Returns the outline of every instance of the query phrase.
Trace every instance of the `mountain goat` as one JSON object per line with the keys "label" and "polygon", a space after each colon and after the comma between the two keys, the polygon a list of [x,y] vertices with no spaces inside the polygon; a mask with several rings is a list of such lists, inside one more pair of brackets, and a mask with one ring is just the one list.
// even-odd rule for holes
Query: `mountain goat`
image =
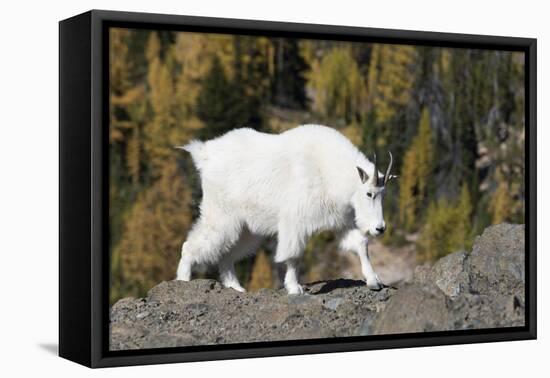
{"label": "mountain goat", "polygon": [[359,257],[368,288],[379,289],[382,285],[369,260],[367,249],[367,232],[374,236],[382,234],[386,227],[383,217],[382,203],[386,184],[391,178],[392,155],[385,176],[376,169],[376,157],[372,163],[342,134],[331,128],[318,125],[303,125],[277,135],[263,133],[247,128],[233,130],[220,137],[204,142],[194,141],[180,148],[189,151],[200,174],[203,196],[200,208],[200,216],[190,231],[182,247],[177,273],[177,280],[190,281],[192,264],[218,263],[222,285],[244,292],[235,274],[234,262],[255,252],[265,237],[277,235],[275,262],[287,264],[284,284],[289,294],[303,294],[303,288],[298,282],[298,260],[302,256],[306,242],[311,235],[322,230],[335,230],[341,233],[340,249],[355,252]]}

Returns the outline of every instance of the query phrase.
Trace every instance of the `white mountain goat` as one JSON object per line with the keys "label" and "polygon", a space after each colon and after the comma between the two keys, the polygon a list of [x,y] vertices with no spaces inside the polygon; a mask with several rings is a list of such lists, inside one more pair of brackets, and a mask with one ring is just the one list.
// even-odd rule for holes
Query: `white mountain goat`
{"label": "white mountain goat", "polygon": [[367,250],[367,232],[374,236],[382,234],[385,228],[382,205],[386,183],[395,176],[391,175],[392,155],[385,176],[377,171],[375,156],[373,164],[344,136],[332,128],[316,125],[303,125],[277,135],[263,133],[247,128],[233,130],[220,137],[204,142],[194,141],[180,148],[190,152],[201,177],[203,196],[200,208],[200,215],[183,244],[177,274],[177,280],[190,281],[192,264],[218,264],[222,285],[244,292],[235,274],[234,262],[256,251],[265,237],[277,235],[278,241],[274,261],[286,264],[285,286],[289,294],[303,294],[303,288],[298,282],[297,260],[302,256],[306,242],[311,235],[322,230],[335,230],[341,233],[340,248],[355,252],[360,258],[362,272],[370,289],[380,289],[382,284],[370,263]]}

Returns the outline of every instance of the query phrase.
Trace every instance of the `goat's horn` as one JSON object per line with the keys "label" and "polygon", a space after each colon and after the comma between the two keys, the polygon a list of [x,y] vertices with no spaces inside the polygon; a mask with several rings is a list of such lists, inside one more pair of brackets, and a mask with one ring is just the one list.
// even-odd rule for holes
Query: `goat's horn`
{"label": "goat's horn", "polygon": [[374,153],[373,158],[374,169],[373,176],[373,181],[375,186],[379,186],[379,179],[377,166],[377,162],[376,153]]}
{"label": "goat's horn", "polygon": [[388,151],[390,157],[390,161],[385,174],[384,179],[384,187],[388,181],[389,180],[391,176],[390,174],[393,163],[393,159],[392,155],[390,151]]}

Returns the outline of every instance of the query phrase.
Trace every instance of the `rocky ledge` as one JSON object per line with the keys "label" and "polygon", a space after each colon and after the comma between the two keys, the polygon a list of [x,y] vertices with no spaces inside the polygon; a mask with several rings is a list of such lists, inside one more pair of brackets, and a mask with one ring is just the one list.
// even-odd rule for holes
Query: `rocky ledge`
{"label": "rocky ledge", "polygon": [[525,254],[524,225],[501,224],[487,228],[476,240],[471,252],[456,252],[441,259],[432,266],[417,266],[413,280],[396,288],[385,288],[379,291],[370,291],[362,281],[344,279],[312,283],[305,286],[307,295],[288,296],[284,290],[263,289],[252,293],[241,293],[223,287],[215,280],[173,281],[163,282],[151,289],[145,299],[124,298],[111,308],[111,349],[116,350],[248,342],[336,337],[381,334],[523,326],[525,305],[524,298]]}

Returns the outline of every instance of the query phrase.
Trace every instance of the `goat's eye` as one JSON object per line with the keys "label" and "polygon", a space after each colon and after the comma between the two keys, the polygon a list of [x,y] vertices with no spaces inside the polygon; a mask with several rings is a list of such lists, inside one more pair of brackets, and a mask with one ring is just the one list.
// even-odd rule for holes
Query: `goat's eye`
{"label": "goat's eye", "polygon": [[369,198],[372,198],[372,193],[368,192],[369,193],[366,193]]}

